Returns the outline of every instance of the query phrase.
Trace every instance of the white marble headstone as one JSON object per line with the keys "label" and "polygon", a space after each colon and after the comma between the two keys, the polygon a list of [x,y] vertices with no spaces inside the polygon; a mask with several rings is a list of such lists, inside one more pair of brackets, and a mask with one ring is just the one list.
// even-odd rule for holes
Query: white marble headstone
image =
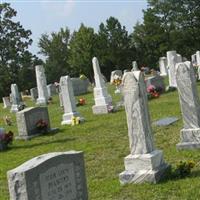
{"label": "white marble headstone", "polygon": [[48,102],[48,96],[47,85],[45,73],[44,69],[42,65],[37,65],[35,68],[36,75],[37,87],[38,92],[38,96],[36,104],[41,105],[46,105]]}
{"label": "white marble headstone", "polygon": [[200,140],[199,142],[200,134],[200,103],[197,89],[196,84],[195,76],[192,64],[188,61],[187,61],[183,63],[178,63],[176,66],[176,77],[177,85],[179,96],[180,103],[182,114],[183,119],[184,127],[181,131],[181,143],[177,144],[177,148],[182,149],[187,148],[185,149],[196,148],[200,148]]}
{"label": "white marble headstone", "polygon": [[60,79],[60,85],[61,93],[61,97],[64,109],[63,120],[61,124],[63,125],[66,124],[71,124],[72,117],[80,117],[80,120],[83,121],[84,119],[85,118],[81,117],[79,112],[77,112],[76,105],[76,101],[74,95],[72,84],[71,80],[69,76],[62,76]]}
{"label": "white marble headstone", "polygon": [[167,76],[168,75],[167,66],[167,58],[165,57],[160,57],[159,60],[160,76]]}
{"label": "white marble headstone", "polygon": [[150,117],[148,107],[147,99],[146,88],[143,76],[140,71],[136,71],[132,72],[127,72],[123,77],[122,83],[123,89],[124,103],[126,112],[128,128],[128,132],[130,149],[130,154],[126,157],[124,161],[125,165],[125,171],[120,174],[119,177],[121,184],[132,183],[151,182],[155,183],[159,181],[168,166],[163,159],[163,155],[162,151],[155,149],[150,121]]}
{"label": "white marble headstone", "polygon": [[108,113],[109,111],[109,106],[112,106],[112,99],[110,95],[108,94],[106,85],[102,75],[100,69],[98,61],[96,57],[95,56],[92,60],[94,73],[95,84],[94,91],[94,95],[95,105],[92,107],[94,115],[95,114],[101,114]]}

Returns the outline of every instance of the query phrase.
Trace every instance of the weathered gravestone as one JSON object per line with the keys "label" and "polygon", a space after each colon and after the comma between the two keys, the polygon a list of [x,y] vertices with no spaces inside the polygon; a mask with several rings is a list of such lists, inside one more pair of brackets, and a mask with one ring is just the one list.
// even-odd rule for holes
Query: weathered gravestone
{"label": "weathered gravestone", "polygon": [[88,200],[87,185],[86,181],[84,161],[83,152],[73,151],[66,152],[58,152],[45,154],[34,158],[26,162],[20,166],[14,169],[7,172],[8,181],[9,187],[10,199],[15,200]]}
{"label": "weathered gravestone", "polygon": [[127,72],[124,76],[122,82],[125,108],[127,117],[128,131],[129,140],[130,146],[130,154],[124,159],[125,165],[125,171],[120,174],[119,173],[119,177],[121,184],[132,183],[152,182],[155,183],[159,181],[163,177],[164,173],[170,166],[164,162],[163,158],[163,154],[161,150],[155,149],[150,121],[150,117],[148,107],[146,88],[144,81],[143,74],[139,71],[134,72]]}
{"label": "weathered gravestone", "polygon": [[136,61],[133,61],[132,63],[132,67],[131,71],[138,71],[139,69]]}
{"label": "weathered gravestone", "polygon": [[51,98],[52,96],[57,94],[56,85],[54,84],[51,84],[47,85],[48,98]]}
{"label": "weathered gravestone", "polygon": [[31,98],[34,102],[38,97],[38,92],[37,88],[31,88],[30,90]]}
{"label": "weathered gravestone", "polygon": [[20,92],[19,94],[18,86],[15,84],[11,84],[11,95],[12,103],[11,110],[9,111],[13,112],[17,112],[23,108],[21,106],[25,104],[22,102],[22,98]]}
{"label": "weathered gravestone", "polygon": [[177,87],[175,75],[175,66],[177,62],[177,56],[176,51],[168,51],[167,54],[167,59],[168,67],[167,65],[168,70],[169,80],[169,86],[171,87],[175,87],[175,88]]}
{"label": "weathered gravestone", "polygon": [[7,108],[12,106],[11,105],[10,98],[8,97],[4,97],[2,98],[4,106],[3,108]]}
{"label": "weathered gravestone", "polygon": [[112,105],[112,99],[110,95],[108,94],[106,85],[104,80],[103,79],[100,69],[98,61],[96,57],[95,56],[92,60],[94,73],[95,84],[94,91],[94,96],[95,104],[92,108],[94,114],[104,114],[109,112],[109,109]]}
{"label": "weathered gravestone", "polygon": [[115,70],[111,72],[110,83],[112,84],[114,80],[114,79],[116,76],[120,77],[124,76],[123,75],[121,70]]}
{"label": "weathered gravestone", "polygon": [[176,67],[176,77],[177,85],[179,96],[180,103],[182,114],[183,119],[184,127],[181,131],[181,141],[177,146],[178,149],[183,149],[200,148],[200,103],[198,94],[197,90],[195,77],[193,69],[191,62],[187,61],[187,62],[177,64]]}
{"label": "weathered gravestone", "polygon": [[80,121],[84,121],[84,118],[80,116],[80,115],[79,111],[78,113],[76,107],[76,103],[73,91],[71,80],[69,76],[62,76],[60,79],[61,98],[63,104],[64,110],[63,119],[61,124],[63,125],[66,124],[71,124],[72,120],[72,117],[79,117],[80,119]]}
{"label": "weathered gravestone", "polygon": [[71,78],[72,85],[74,94],[76,96],[83,94],[86,94],[88,91],[89,84],[90,84],[88,79],[85,79],[83,80],[79,78]]}
{"label": "weathered gravestone", "polygon": [[156,86],[154,87],[160,92],[164,92],[165,90],[164,78],[161,76],[157,75],[155,76],[149,77],[145,79],[147,89],[150,85]]}
{"label": "weathered gravestone", "polygon": [[41,105],[46,105],[48,102],[48,95],[47,86],[45,73],[44,69],[42,65],[37,65],[35,68],[36,75],[37,87],[38,92],[38,96],[36,104]]}
{"label": "weathered gravestone", "polygon": [[167,61],[166,57],[160,57],[159,60],[160,76],[167,76],[168,75],[167,66]]}
{"label": "weathered gravestone", "polygon": [[[45,133],[50,131],[50,123],[48,111],[47,107],[30,107],[18,112],[16,115],[16,118],[18,130],[18,135],[17,139],[29,139],[33,137],[37,136],[45,132]],[[41,122],[41,127],[37,127],[37,126],[39,123],[40,120]],[[44,123],[46,123],[46,128],[44,124]],[[42,125],[44,126],[42,129]]]}

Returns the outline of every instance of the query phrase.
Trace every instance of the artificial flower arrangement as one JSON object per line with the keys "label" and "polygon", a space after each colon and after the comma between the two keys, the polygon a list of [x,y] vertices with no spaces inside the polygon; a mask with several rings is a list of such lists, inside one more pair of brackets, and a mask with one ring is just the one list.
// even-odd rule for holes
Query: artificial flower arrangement
{"label": "artificial flower arrangement", "polygon": [[76,117],[74,115],[71,119],[71,124],[72,126],[80,124],[80,117]]}
{"label": "artificial flower arrangement", "polygon": [[41,119],[37,121],[36,124],[37,129],[41,131],[46,131],[47,130],[48,124],[45,120]]}
{"label": "artificial flower arrangement", "polygon": [[158,91],[157,89],[156,91],[156,87],[153,85],[149,85],[147,88],[147,94],[149,99],[156,98],[158,98],[160,95]]}
{"label": "artificial flower arrangement", "polygon": [[120,86],[122,82],[122,80],[121,76],[115,75],[114,75],[113,79],[112,84],[116,86],[115,94],[116,93],[120,93]]}
{"label": "artificial flower arrangement", "polygon": [[78,101],[77,106],[82,106],[86,104],[86,100],[84,98],[80,98]]}
{"label": "artificial flower arrangement", "polygon": [[0,134],[0,151],[5,149],[9,146],[8,145],[12,143],[14,134],[13,133],[12,131],[8,131],[7,134],[4,129],[1,129]]}

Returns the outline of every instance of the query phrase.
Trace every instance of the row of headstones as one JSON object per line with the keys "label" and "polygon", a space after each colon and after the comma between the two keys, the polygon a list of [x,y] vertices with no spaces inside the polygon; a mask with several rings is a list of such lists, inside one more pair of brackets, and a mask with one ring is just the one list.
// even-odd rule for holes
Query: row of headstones
{"label": "row of headstones", "polygon": [[[187,60],[184,56],[182,59],[182,56],[175,51],[168,51],[167,53],[167,57],[160,57],[159,62],[160,74],[161,76],[165,76],[169,75],[169,86],[171,87],[175,87],[176,89],[177,85],[175,75],[175,68],[176,64],[182,62],[187,61]],[[197,51],[195,55],[194,53],[191,57],[191,60],[192,66],[196,66],[198,67],[197,74],[198,79],[200,79],[200,51]]]}
{"label": "row of headstones", "polygon": [[[81,152],[69,151],[71,152],[57,153],[50,153],[32,159],[7,173],[9,186],[10,196],[12,200],[33,199],[57,199],[62,197],[62,199],[80,199],[87,200],[88,198],[87,187],[84,166],[83,153]],[[123,85],[123,94],[127,119],[130,150],[130,154],[124,159],[125,171],[119,174],[119,179],[121,184],[132,183],[141,183],[146,181],[156,183],[161,179],[170,166],[164,161],[162,151],[155,148],[151,125],[146,92],[146,88],[143,76],[140,71],[136,71],[132,72],[127,72],[123,77],[122,83]],[[176,146],[180,149],[185,148],[193,148],[200,147],[200,144],[198,139],[200,135],[200,104],[197,92],[196,83],[194,80],[194,72],[190,61],[176,64],[175,73],[184,123],[184,127],[181,131],[181,142]],[[99,79],[99,83],[101,86],[101,80]]]}

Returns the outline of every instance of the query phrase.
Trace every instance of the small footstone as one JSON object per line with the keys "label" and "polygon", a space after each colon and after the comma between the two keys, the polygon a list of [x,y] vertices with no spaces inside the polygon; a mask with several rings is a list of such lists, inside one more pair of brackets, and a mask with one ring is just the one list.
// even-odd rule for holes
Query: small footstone
{"label": "small footstone", "polygon": [[166,117],[168,118],[163,118],[157,121],[153,122],[153,125],[158,126],[167,126],[172,124],[179,120],[178,118],[174,117]]}

